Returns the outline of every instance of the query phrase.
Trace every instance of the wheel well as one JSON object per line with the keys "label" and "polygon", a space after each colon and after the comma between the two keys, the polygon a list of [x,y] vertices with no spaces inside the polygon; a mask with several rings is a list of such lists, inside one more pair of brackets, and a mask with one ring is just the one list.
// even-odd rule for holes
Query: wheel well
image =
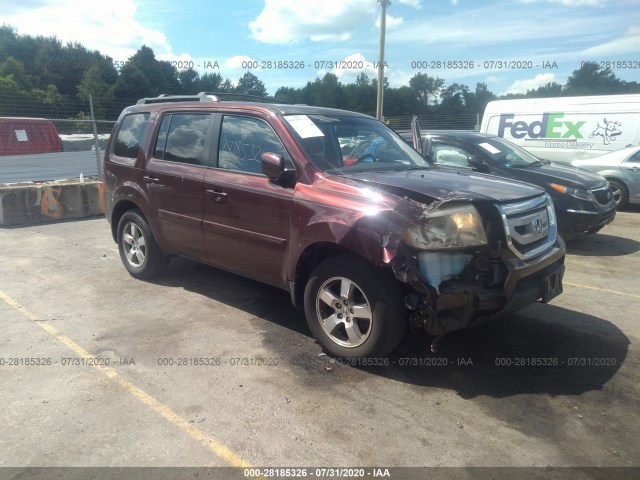
{"label": "wheel well", "polygon": [[628,187],[625,181],[619,178],[610,176],[606,176],[608,177],[605,177],[607,181],[614,181],[620,183],[628,192]]}
{"label": "wheel well", "polygon": [[[111,220],[111,228],[112,234],[114,241],[117,241],[117,230],[118,224],[121,218],[127,211],[135,209],[140,210],[138,206],[134,203],[130,201],[122,201],[115,206],[112,213]],[[141,213],[144,218],[144,213],[143,215],[141,211]]]}
{"label": "wheel well", "polygon": [[307,281],[312,271],[322,262],[328,258],[339,255],[348,254],[358,257],[370,264],[370,262],[365,258],[354,251],[342,246],[333,243],[325,242],[320,242],[307,247],[300,256],[296,267],[295,282],[295,291],[292,299],[296,307],[304,305],[304,292]]}

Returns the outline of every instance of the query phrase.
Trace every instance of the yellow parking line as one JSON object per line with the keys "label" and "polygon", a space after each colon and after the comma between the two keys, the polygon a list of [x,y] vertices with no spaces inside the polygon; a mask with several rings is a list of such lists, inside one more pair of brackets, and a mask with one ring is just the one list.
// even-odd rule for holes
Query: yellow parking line
{"label": "yellow parking line", "polygon": [[640,299],[640,295],[631,294],[602,288],[572,283],[563,281],[563,284],[566,285],[582,288],[599,291],[603,292],[608,293]]}
{"label": "yellow parking line", "polygon": [[115,370],[99,365],[97,359],[73,340],[59,332],[55,327],[44,321],[40,321],[39,317],[24,307],[4,292],[0,291],[0,298],[8,305],[17,310],[24,316],[35,323],[52,336],[63,343],[71,350],[79,356],[85,359],[94,359],[89,363],[110,379],[114,380],[120,387],[128,392],[161,416],[185,432],[216,455],[231,465],[237,467],[249,468],[253,466],[245,461],[237,454],[211,436],[199,429],[166,406],[130,382],[121,377]]}

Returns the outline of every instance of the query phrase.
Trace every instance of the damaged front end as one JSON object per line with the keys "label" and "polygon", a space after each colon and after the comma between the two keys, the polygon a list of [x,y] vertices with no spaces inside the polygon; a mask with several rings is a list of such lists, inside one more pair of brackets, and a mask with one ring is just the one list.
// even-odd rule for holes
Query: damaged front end
{"label": "damaged front end", "polygon": [[436,337],[509,312],[539,300],[548,301],[562,291],[564,244],[557,234],[556,222],[551,201],[546,195],[534,199],[504,204],[477,203],[441,200],[425,207],[421,219],[406,230],[393,258],[389,263],[397,279],[406,285],[405,305],[410,312],[410,328],[415,332],[422,330]]}

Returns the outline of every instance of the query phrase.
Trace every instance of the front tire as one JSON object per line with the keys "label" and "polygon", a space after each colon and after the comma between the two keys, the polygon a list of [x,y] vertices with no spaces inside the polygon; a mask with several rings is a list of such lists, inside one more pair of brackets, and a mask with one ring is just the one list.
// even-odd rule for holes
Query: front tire
{"label": "front tire", "polygon": [[164,272],[168,264],[168,260],[157,244],[147,221],[139,210],[131,210],[124,213],[118,224],[117,241],[121,259],[125,267],[133,277],[141,279],[150,279]]}
{"label": "front tire", "polygon": [[626,186],[622,181],[615,179],[608,179],[608,181],[612,190],[613,194],[616,204],[616,209],[621,210],[627,205],[629,196],[628,190]]}
{"label": "front tire", "polygon": [[395,280],[374,268],[362,259],[351,255],[343,255],[326,259],[312,273],[305,288],[304,303],[307,322],[314,336],[325,349],[334,356],[344,358],[383,357],[396,348],[405,334],[407,323],[406,310],[402,301],[403,297],[402,292]]}

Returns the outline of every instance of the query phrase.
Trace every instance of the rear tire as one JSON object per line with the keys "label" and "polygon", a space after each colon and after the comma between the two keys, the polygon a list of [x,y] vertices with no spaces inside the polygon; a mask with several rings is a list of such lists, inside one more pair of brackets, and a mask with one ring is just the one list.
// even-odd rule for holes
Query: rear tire
{"label": "rear tire", "polygon": [[327,351],[335,357],[345,358],[383,357],[395,349],[405,335],[407,324],[407,313],[403,303],[403,292],[395,280],[358,257],[351,255],[341,255],[324,260],[312,273],[305,288],[304,301],[305,312],[308,324],[314,336]]}
{"label": "rear tire", "polygon": [[128,210],[121,218],[118,224],[117,241],[121,259],[125,267],[133,277],[141,279],[150,279],[156,277],[166,270],[169,261],[157,244],[147,221],[139,210]]}
{"label": "rear tire", "polygon": [[616,209],[619,210],[623,209],[628,204],[629,194],[628,189],[625,184],[621,181],[616,179],[607,179],[611,187],[616,203]]}

